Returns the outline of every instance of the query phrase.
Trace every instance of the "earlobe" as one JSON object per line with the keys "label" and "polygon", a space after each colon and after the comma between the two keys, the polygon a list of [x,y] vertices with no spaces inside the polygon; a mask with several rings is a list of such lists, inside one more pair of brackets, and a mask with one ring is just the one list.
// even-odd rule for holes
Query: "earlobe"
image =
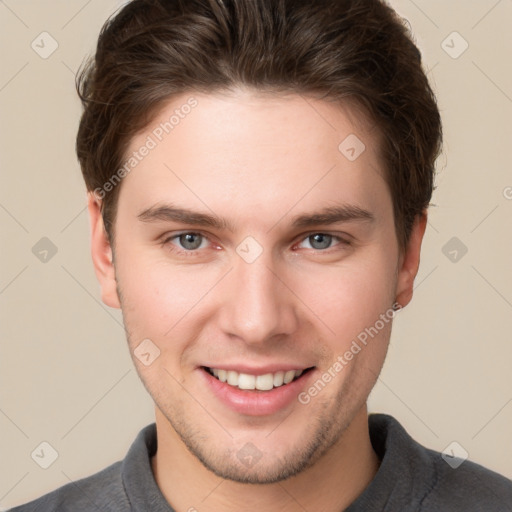
{"label": "earlobe", "polygon": [[408,244],[406,249],[401,256],[398,270],[398,274],[396,296],[396,301],[401,307],[405,307],[412,299],[413,293],[414,280],[418,272],[420,260],[421,245],[425,231],[427,222],[427,210],[424,210],[421,215],[417,216],[413,224]]}
{"label": "earlobe", "polygon": [[105,230],[103,220],[101,213],[101,202],[93,193],[88,192],[88,208],[91,230],[91,254],[96,275],[101,288],[101,299],[107,305],[113,308],[120,308],[120,303],[117,291],[117,285],[115,277],[115,266],[114,266],[112,249]]}

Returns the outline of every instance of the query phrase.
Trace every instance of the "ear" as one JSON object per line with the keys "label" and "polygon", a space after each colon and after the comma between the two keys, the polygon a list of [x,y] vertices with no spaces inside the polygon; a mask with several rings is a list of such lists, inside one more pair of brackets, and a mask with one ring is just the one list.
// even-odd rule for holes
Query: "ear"
{"label": "ear", "polygon": [[421,245],[425,231],[427,222],[427,210],[423,210],[422,214],[416,216],[415,220],[412,227],[409,241],[406,248],[399,258],[398,275],[396,293],[396,302],[404,307],[411,301],[413,294],[413,290],[414,280],[418,271],[420,260]]}
{"label": "ear", "polygon": [[104,225],[101,213],[101,201],[93,193],[88,192],[88,210],[91,228],[91,253],[96,276],[100,284],[101,290],[101,299],[107,305],[113,308],[121,308],[120,303],[116,288],[115,269],[113,259],[113,254]]}

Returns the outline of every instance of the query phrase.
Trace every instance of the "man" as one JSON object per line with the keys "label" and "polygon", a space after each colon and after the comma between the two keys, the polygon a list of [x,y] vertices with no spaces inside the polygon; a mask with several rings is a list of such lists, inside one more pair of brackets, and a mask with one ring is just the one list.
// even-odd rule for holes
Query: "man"
{"label": "man", "polygon": [[155,403],[156,422],[142,430],[125,459],[92,476],[68,485],[14,511],[48,510],[169,511],[320,511],[445,510],[504,511],[512,508],[512,481],[466,460],[455,470],[437,453],[416,444],[392,416],[368,415],[366,401],[384,363],[394,314],[410,302],[433,188],[434,164],[441,147],[441,122],[434,97],[422,68],[419,53],[397,15],[381,1],[271,0],[133,0],[108,22],[100,36],[95,61],[83,70],[78,83],[84,109],[77,139],[77,151],[89,194],[92,254],[104,304],[122,309],[130,352],[142,381]]}

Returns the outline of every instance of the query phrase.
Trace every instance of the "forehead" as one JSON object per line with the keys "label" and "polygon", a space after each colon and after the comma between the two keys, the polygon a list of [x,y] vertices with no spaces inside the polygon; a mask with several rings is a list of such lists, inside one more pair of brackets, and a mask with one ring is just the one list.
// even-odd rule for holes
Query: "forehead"
{"label": "forehead", "polygon": [[228,205],[240,212],[252,208],[270,207],[274,216],[291,209],[294,204],[305,206],[322,202],[328,205],[349,202],[368,209],[371,204],[389,200],[382,167],[378,154],[378,134],[360,111],[348,104],[342,105],[296,94],[281,95],[242,90],[226,93],[206,94],[192,93],[176,96],[161,109],[150,124],[132,139],[126,155],[126,161],[132,161],[120,191],[119,204],[120,209],[125,205],[133,210],[139,210],[170,199],[197,207],[216,211]]}

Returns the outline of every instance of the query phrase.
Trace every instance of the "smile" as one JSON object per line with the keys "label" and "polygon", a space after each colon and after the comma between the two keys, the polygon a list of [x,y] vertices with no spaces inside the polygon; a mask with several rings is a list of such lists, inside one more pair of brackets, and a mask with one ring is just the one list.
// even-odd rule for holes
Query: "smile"
{"label": "smile", "polygon": [[310,369],[300,370],[278,371],[274,373],[268,373],[261,375],[252,375],[231,370],[227,370],[216,368],[211,368],[205,367],[205,370],[220,381],[238,389],[245,390],[251,390],[268,391],[278,387],[286,385],[292,382]]}

